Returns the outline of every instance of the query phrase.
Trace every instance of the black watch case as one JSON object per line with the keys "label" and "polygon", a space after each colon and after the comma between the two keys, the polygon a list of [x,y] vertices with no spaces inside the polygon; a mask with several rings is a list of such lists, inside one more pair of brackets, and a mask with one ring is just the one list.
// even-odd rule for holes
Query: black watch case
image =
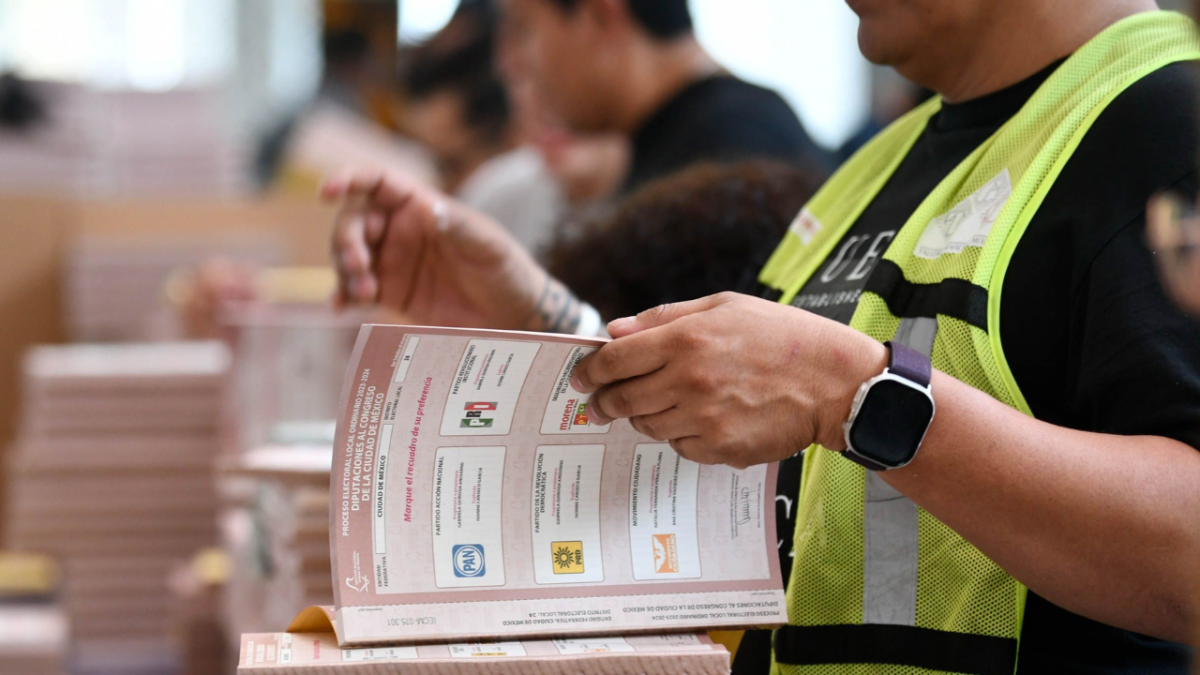
{"label": "black watch case", "polygon": [[851,409],[851,416],[844,426],[847,448],[844,455],[871,470],[880,471],[901,468],[914,460],[936,413],[930,386],[922,386],[894,373],[890,369],[863,384],[858,391]]}

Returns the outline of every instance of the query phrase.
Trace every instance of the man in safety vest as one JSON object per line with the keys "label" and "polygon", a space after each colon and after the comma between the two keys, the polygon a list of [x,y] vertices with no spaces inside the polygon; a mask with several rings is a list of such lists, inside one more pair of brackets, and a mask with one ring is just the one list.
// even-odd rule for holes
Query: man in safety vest
{"label": "man in safety vest", "polygon": [[[1144,240],[1147,200],[1161,189],[1196,198],[1195,88],[1189,71],[1200,52],[1193,24],[1181,15],[1155,11],[1153,0],[853,0],[863,53],[941,94],[889,127],[849,161],[806,206],[760,277],[767,299],[728,294],[665,307],[608,324],[614,341],[579,365],[575,387],[595,393],[588,407],[600,423],[620,417],[694,461],[746,466],[806,453],[788,594],[790,624],[774,634],[774,668],[781,673],[1186,673],[1193,597],[1188,543],[1200,511],[1200,330],[1165,298]],[[349,171],[328,181],[328,199],[351,197],[334,234],[344,301],[378,300],[424,323],[587,332],[598,323],[593,312],[543,271],[495,225],[439,196],[390,176]]]}

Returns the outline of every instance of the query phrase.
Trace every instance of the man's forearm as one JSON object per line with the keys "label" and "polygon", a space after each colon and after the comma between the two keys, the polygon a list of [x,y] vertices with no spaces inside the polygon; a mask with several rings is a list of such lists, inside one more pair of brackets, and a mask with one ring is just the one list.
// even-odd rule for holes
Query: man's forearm
{"label": "man's forearm", "polygon": [[1081,432],[1039,422],[946,375],[936,373],[933,386],[938,415],[916,460],[905,468],[882,474],[886,481],[956,531],[1034,591],[1057,605],[1099,621],[1172,640],[1188,640],[1193,567],[1188,552],[1200,521],[1200,453],[1183,443],[1159,437],[1127,437]]}
{"label": "man's forearm", "polygon": [[601,318],[595,309],[581,300],[561,282],[549,275],[546,275],[543,287],[534,309],[526,323],[526,329],[535,332],[543,332],[590,336],[601,334],[603,326]]}

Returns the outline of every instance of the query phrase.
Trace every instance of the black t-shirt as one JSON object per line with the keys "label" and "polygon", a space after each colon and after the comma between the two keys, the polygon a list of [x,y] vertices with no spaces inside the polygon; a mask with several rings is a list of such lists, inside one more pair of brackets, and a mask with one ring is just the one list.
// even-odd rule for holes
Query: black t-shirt
{"label": "black t-shirt", "polygon": [[[1002,343],[1014,377],[1037,418],[1060,426],[1103,433],[1170,437],[1200,448],[1200,326],[1172,306],[1158,282],[1153,256],[1144,243],[1146,203],[1154,192],[1170,188],[1194,200],[1197,185],[1197,91],[1187,64],[1173,64],[1152,73],[1119,95],[1099,117],[1064,168],[1018,244],[1002,287],[1000,327]],[[977,100],[942,107],[893,176],[792,304],[847,323],[868,277],[890,240],[936,184],[1019,110],[1058,63],[1021,83]],[[1031,592],[1027,603],[1018,671],[1021,675],[1048,673],[1098,675],[1187,673],[1188,649],[1098,623],[1061,609]]]}
{"label": "black t-shirt", "polygon": [[793,110],[777,93],[725,75],[702,78],[686,87],[651,116],[634,135],[632,163],[622,191],[628,193],[656,179],[667,176],[696,163],[708,161],[727,162],[754,159],[773,159],[825,168],[830,157],[810,139]]}

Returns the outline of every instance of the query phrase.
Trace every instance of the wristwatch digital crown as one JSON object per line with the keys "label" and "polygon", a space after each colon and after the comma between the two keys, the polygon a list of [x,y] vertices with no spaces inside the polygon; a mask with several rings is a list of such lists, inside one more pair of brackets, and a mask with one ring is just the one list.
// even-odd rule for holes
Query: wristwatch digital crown
{"label": "wristwatch digital crown", "polygon": [[844,425],[846,445],[845,457],[873,471],[884,471],[902,467],[913,461],[933,420],[935,408],[930,385],[932,368],[928,357],[899,343],[888,342],[889,362],[883,373],[865,382],[858,391],[852,405],[849,419]]}

